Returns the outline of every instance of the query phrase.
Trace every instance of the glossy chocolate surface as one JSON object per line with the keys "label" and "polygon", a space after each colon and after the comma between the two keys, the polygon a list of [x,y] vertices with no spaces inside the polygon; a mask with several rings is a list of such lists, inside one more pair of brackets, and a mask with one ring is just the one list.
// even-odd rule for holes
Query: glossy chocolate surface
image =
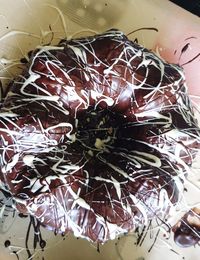
{"label": "glossy chocolate surface", "polygon": [[81,39],[62,40],[58,46],[45,46],[34,51],[25,71],[13,82],[2,106],[0,115],[1,169],[1,179],[12,195],[19,211],[36,217],[44,226],[57,232],[73,232],[75,236],[83,237],[91,241],[101,243],[133,230],[140,225],[147,224],[150,219],[159,217],[164,219],[171,208],[178,202],[183,189],[183,179],[200,146],[199,138],[200,134],[187,93],[183,71],[176,65],[166,63],[153,53],[131,41],[122,32],[113,29],[103,34]]}
{"label": "glossy chocolate surface", "polygon": [[185,214],[177,224],[173,227],[174,235],[174,239],[177,244],[182,247],[187,247],[194,246],[198,243],[200,242],[200,209],[198,208],[193,208]]}

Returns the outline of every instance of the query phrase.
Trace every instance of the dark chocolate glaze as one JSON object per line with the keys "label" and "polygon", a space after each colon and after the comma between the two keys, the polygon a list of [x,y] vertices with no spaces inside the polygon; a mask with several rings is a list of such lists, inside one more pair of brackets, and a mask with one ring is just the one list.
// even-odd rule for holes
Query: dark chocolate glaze
{"label": "dark chocolate glaze", "polygon": [[102,243],[130,231],[154,218],[164,218],[172,207],[179,201],[183,186],[183,180],[200,146],[200,132],[188,96],[182,69],[176,65],[166,63],[153,53],[131,41],[121,32],[113,29],[102,34],[86,38],[61,41],[58,46],[45,46],[34,51],[25,71],[10,84],[8,93],[2,106],[0,116],[0,138],[1,179],[11,193],[18,209],[23,214],[30,214],[39,220],[45,227],[61,233],[73,232],[75,236],[82,237],[95,242]]}

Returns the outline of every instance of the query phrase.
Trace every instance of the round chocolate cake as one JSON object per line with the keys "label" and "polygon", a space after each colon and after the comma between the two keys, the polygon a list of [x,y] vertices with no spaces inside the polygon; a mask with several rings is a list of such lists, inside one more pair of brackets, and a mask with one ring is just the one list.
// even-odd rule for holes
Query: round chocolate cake
{"label": "round chocolate cake", "polygon": [[35,216],[46,228],[62,233],[73,232],[75,236],[82,237],[94,242],[103,243],[120,235],[129,232],[155,218],[165,219],[173,207],[179,202],[183,189],[184,179],[200,146],[200,130],[197,125],[188,95],[183,72],[179,66],[166,63],[152,52],[129,40],[122,32],[113,29],[101,34],[81,39],[63,40],[56,46],[43,46],[34,51],[23,73],[11,83],[0,112],[0,135],[1,181],[10,192],[19,212]]}

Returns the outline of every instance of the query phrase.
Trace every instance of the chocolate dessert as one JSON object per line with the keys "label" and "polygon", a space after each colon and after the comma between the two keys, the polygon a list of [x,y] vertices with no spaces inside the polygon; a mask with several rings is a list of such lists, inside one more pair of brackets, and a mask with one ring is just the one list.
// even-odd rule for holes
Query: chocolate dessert
{"label": "chocolate dessert", "polygon": [[169,64],[150,51],[130,40],[120,31],[113,29],[101,34],[79,39],[63,40],[56,46],[43,46],[34,51],[23,73],[10,83],[8,92],[2,105],[0,115],[0,136],[1,180],[12,196],[20,213],[33,215],[45,227],[59,233],[72,232],[75,236],[85,238],[90,241],[102,243],[134,230],[141,225],[146,225],[149,220],[156,218],[165,219],[181,198],[184,185],[184,179],[200,147],[200,133],[188,95],[182,68],[174,64]]}
{"label": "chocolate dessert", "polygon": [[174,235],[174,239],[177,245],[181,246],[182,247],[187,247],[194,246],[200,242],[200,209],[198,208],[192,208],[186,213],[184,215],[177,223],[173,228]]}

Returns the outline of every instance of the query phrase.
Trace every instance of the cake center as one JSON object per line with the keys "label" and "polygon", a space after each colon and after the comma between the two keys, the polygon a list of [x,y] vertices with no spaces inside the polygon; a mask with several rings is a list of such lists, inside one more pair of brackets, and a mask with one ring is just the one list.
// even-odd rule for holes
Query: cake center
{"label": "cake center", "polygon": [[120,124],[119,120],[117,120],[116,115],[110,111],[106,110],[97,110],[91,109],[87,111],[78,115],[76,121],[76,129],[77,127],[76,136],[76,140],[82,147],[90,156],[94,156],[98,153],[107,149],[115,142],[116,136],[117,131]]}

